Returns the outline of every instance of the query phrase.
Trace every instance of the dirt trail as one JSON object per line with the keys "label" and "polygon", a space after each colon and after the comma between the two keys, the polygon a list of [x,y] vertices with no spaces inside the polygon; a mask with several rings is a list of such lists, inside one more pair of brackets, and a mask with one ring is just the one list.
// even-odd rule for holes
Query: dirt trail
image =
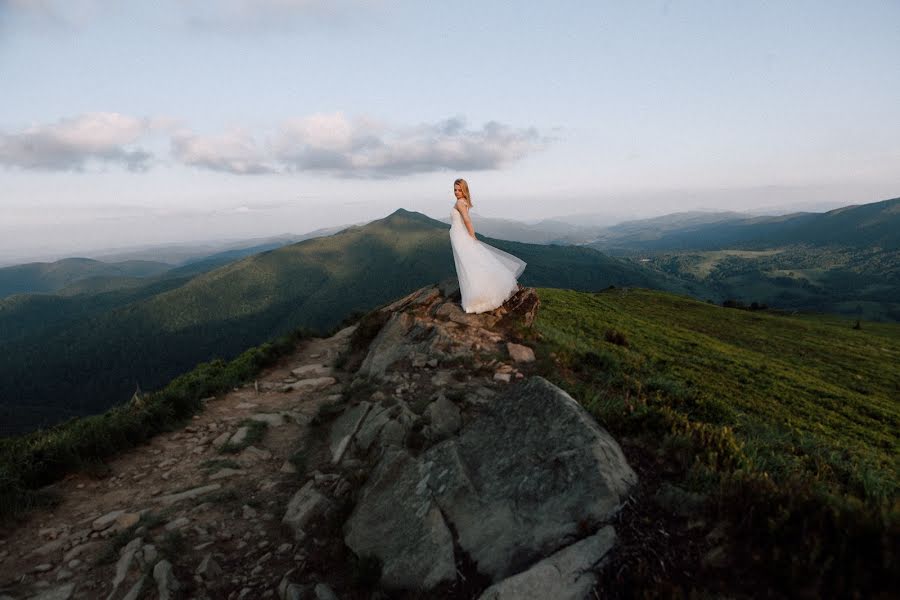
{"label": "dirt trail", "polygon": [[[221,570],[217,598],[276,597],[280,578],[305,559],[290,530],[281,525],[285,505],[302,482],[288,458],[306,446],[310,420],[324,403],[336,401],[349,376],[332,365],[349,342],[351,327],[330,338],[303,340],[293,355],[281,360],[279,365],[260,374],[258,381],[208,401],[190,423],[177,431],[158,435],[144,445],[118,454],[107,462],[109,470],[102,478],[77,472],[49,487],[63,499],[56,508],[33,511],[25,521],[0,536],[0,598],[28,598],[62,588],[60,598],[105,598],[112,592],[120,546],[106,563],[96,564],[109,547],[115,533],[135,524],[142,513],[159,517],[150,524],[134,527],[128,539],[140,536],[174,563],[174,576],[182,586],[176,597],[189,597],[200,577],[194,573],[205,556],[211,554]],[[261,439],[237,454],[219,453],[219,445],[239,428],[239,423],[255,415],[272,420]],[[206,501],[164,502],[169,494],[212,485],[221,487],[207,491]],[[156,582],[149,578],[138,597],[157,597]],[[133,575],[119,585],[115,598],[123,597],[139,576]],[[287,383],[299,378],[301,390],[282,391]],[[308,372],[293,376],[291,370],[309,366]],[[111,526],[97,521],[107,515]],[[198,585],[195,597],[206,597]],[[74,584],[67,596],[65,584]],[[326,375],[337,380],[329,384]]]}

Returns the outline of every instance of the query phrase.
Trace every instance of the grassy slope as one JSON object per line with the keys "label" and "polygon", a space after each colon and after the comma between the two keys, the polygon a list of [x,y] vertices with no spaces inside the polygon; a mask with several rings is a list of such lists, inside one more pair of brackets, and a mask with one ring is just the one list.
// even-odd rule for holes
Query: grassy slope
{"label": "grassy slope", "polygon": [[[671,294],[638,289],[615,289],[596,294],[541,288],[542,304],[538,321],[539,330],[551,344],[574,353],[596,352],[612,354],[611,358],[642,390],[670,396],[676,407],[693,420],[731,427],[753,464],[777,477],[800,473],[814,475],[833,489],[871,499],[896,498],[900,427],[900,324],[865,323],[860,331],[852,329],[849,320],[825,316],[790,317],[722,308]],[[604,341],[607,328],[625,333],[630,344],[627,348]]]}
{"label": "grassy slope", "polygon": [[[888,597],[900,584],[895,562],[900,548],[900,499],[898,495],[900,406],[900,325],[865,322],[855,331],[848,320],[826,316],[789,317],[723,308],[662,292],[634,289],[589,293],[540,288],[541,305],[536,322],[541,372],[567,389],[625,444],[630,460],[641,466],[641,485],[624,510],[625,520],[620,523],[623,544],[600,589],[608,597],[708,597]],[[681,489],[673,505],[657,500],[664,489]],[[710,541],[717,531],[726,531],[724,547]],[[718,551],[718,566],[710,566],[705,559]],[[701,505],[690,498],[700,494]]]}

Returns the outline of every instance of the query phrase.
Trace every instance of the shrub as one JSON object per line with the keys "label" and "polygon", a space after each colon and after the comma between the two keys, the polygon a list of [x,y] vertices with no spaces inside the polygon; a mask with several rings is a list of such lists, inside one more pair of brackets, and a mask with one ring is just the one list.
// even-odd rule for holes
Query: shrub
{"label": "shrub", "polygon": [[607,329],[604,334],[604,339],[608,342],[621,346],[628,347],[629,343],[625,334],[617,330],[613,329]]}

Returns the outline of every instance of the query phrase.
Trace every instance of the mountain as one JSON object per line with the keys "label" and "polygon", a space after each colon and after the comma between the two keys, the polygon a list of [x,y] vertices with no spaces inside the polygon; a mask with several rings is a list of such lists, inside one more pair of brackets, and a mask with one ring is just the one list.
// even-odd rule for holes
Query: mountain
{"label": "mountain", "polygon": [[[581,244],[596,240],[604,228],[600,227],[587,227],[575,225],[557,220],[547,219],[531,224],[511,220],[474,216],[477,232],[491,238],[537,244]],[[449,218],[441,218],[442,222],[449,223]]]}
{"label": "mountain", "polygon": [[50,263],[32,263],[0,268],[0,298],[14,294],[25,293],[52,293],[76,282],[94,277],[117,277],[136,278],[151,277],[167,271],[172,265],[160,262],[137,260],[133,260],[111,263],[85,258],[69,258]]}
{"label": "mountain", "polygon": [[737,248],[758,249],[787,244],[807,244],[815,246],[837,245],[853,247],[876,247],[886,250],[900,250],[900,197],[868,204],[848,206],[823,213],[799,213],[776,216],[751,217],[732,215],[709,222],[673,219],[672,224],[660,226],[671,216],[626,223],[610,228],[589,246],[606,251],[658,251],[713,250]]}
{"label": "mountain", "polygon": [[[245,348],[299,327],[320,331],[334,326],[353,312],[369,309],[423,285],[455,275],[446,225],[419,213],[402,210],[363,226],[351,226],[336,234],[308,240],[256,254],[186,279],[163,278],[139,287],[118,289],[95,297],[88,295],[49,299],[21,298],[0,305],[0,329],[8,332],[0,340],[0,403],[8,434],[51,422],[44,418],[32,419],[33,408],[52,415],[52,408],[63,404],[80,415],[98,412],[129,397],[137,385],[150,390],[197,363],[218,356],[229,358]],[[523,285],[540,285],[586,290],[602,289],[611,285],[637,285],[686,292],[702,287],[604,255],[594,249],[571,246],[546,246],[487,239],[489,243],[522,258],[529,264],[520,280]]]}

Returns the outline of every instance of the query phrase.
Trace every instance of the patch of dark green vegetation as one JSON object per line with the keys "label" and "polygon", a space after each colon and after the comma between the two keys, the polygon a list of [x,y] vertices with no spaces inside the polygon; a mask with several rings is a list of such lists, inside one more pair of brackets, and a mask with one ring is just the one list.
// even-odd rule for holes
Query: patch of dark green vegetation
{"label": "patch of dark green vegetation", "polygon": [[161,390],[144,395],[139,401],[115,407],[102,414],[71,419],[45,430],[39,430],[25,435],[0,439],[0,521],[17,518],[30,509],[53,503],[52,495],[40,490],[71,472],[84,469],[99,476],[108,471],[102,459],[143,443],[160,432],[171,431],[186,424],[202,407],[204,399],[227,391],[250,380],[260,372],[294,350],[298,342],[309,335],[305,330],[298,330],[273,341],[247,350],[230,362],[219,359],[199,364],[195,369],[176,378]]}
{"label": "patch of dark green vegetation", "polygon": [[[640,560],[622,565],[617,583],[638,596],[707,594],[765,594],[772,591],[789,596],[871,597],[897,588],[896,562],[900,536],[900,502],[898,498],[900,443],[900,325],[868,322],[856,330],[851,320],[821,315],[790,316],[727,309],[667,293],[638,289],[610,289],[595,294],[540,288],[541,307],[535,324],[540,372],[570,392],[617,438],[630,440],[648,464],[672,469],[661,481],[706,499],[697,521],[728,524],[727,562],[744,570],[694,565],[692,576],[680,584],[672,573],[652,577],[644,568],[654,561],[651,550]],[[628,341],[628,346],[609,341],[608,331],[620,332]]]}

